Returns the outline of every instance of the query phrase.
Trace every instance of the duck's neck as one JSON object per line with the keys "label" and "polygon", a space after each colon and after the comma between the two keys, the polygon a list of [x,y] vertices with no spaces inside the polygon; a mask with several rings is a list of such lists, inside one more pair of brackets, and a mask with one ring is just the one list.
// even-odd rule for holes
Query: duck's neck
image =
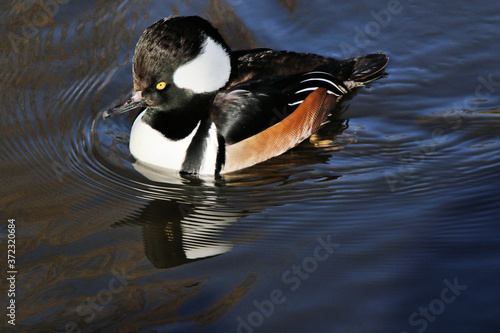
{"label": "duck's neck", "polygon": [[166,137],[175,141],[185,138],[194,131],[200,121],[205,119],[209,116],[210,106],[213,101],[214,96],[208,96],[208,95],[203,98],[195,98],[183,108],[165,111],[148,108],[142,120],[146,123],[163,134]]}

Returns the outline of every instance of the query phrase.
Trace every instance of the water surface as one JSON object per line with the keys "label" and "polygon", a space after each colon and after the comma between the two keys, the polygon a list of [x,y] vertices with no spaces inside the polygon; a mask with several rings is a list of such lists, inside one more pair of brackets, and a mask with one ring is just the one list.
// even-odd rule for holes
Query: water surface
{"label": "water surface", "polygon": [[[7,249],[8,219],[16,219],[16,327],[1,319],[3,330],[16,332],[495,332],[500,326],[498,315],[500,184],[500,73],[498,69],[500,5],[487,1],[472,2],[362,1],[210,1],[60,1],[50,6],[39,1],[10,1],[0,6],[2,91],[0,95],[1,245]],[[144,29],[158,19],[173,14],[203,16],[214,23],[234,49],[261,47],[316,53],[341,58],[384,50],[391,58],[386,77],[358,91],[332,114],[331,122],[309,140],[284,155],[216,182],[184,179],[167,174],[162,182],[149,180],[135,170],[127,145],[133,114],[103,120],[100,113],[131,90],[131,59],[136,41]],[[8,270],[5,257],[1,264],[3,280]],[[7,292],[2,292],[2,308],[8,301]]]}

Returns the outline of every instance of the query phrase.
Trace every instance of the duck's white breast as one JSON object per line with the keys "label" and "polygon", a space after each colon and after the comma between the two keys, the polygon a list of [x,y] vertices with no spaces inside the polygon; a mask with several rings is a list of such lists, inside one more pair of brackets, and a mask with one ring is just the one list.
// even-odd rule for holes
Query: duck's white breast
{"label": "duck's white breast", "polygon": [[[145,114],[146,109],[135,120],[131,130],[129,147],[132,155],[138,160],[147,163],[164,168],[180,171],[186,156],[186,152],[200,124],[186,137],[180,140],[175,141],[168,138],[148,124],[141,120]],[[215,171],[218,147],[217,135],[215,126],[213,123],[210,128],[203,160],[200,170],[200,174],[214,174]]]}

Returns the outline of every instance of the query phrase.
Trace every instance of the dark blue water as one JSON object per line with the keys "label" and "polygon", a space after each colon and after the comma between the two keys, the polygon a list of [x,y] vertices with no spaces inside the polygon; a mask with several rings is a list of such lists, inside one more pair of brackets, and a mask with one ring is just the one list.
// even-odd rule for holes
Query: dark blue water
{"label": "dark blue water", "polygon": [[[0,62],[2,77],[0,100],[0,206],[2,254],[9,250],[9,219],[15,219],[15,297],[9,296],[11,272],[6,254],[1,259],[2,330],[10,332],[464,332],[495,332],[499,330],[500,224],[500,108],[499,33],[500,5],[492,2],[348,1],[145,1],[58,1],[9,1],[0,5]],[[171,14],[204,16],[215,24],[234,48],[262,47],[315,53],[342,58],[384,50],[390,57],[388,76],[361,89],[333,113],[329,125],[290,152],[257,166],[226,177],[221,183],[182,179],[175,175],[162,175],[161,182],[148,179],[135,170],[127,145],[133,115],[101,120],[102,111],[125,96],[132,89],[131,60],[136,41],[144,29],[158,19]],[[8,304],[15,300],[15,327],[10,322]]]}

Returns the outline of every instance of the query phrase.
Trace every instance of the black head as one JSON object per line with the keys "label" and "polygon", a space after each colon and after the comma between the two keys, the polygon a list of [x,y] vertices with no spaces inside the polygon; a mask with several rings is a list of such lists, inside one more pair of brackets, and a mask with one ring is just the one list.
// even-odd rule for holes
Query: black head
{"label": "black head", "polygon": [[231,71],[230,49],[219,33],[208,21],[196,16],[189,17],[168,17],[155,23],[144,31],[137,44],[133,60],[134,93],[145,100],[150,108],[163,111],[182,108],[187,103],[196,95],[213,93],[224,87],[228,81]]}

